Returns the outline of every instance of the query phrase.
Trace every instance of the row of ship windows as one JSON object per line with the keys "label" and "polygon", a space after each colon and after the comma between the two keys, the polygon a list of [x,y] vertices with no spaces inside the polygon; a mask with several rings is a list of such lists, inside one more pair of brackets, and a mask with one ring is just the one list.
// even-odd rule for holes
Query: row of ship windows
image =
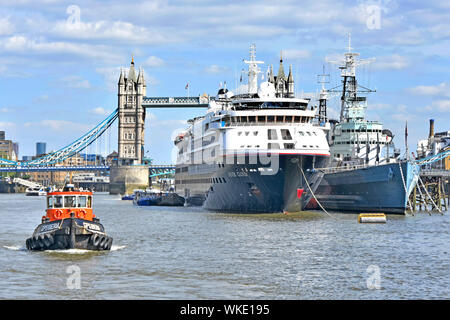
{"label": "row of ship windows", "polygon": [[226,178],[208,178],[204,179],[194,179],[180,180],[176,180],[175,183],[176,185],[181,184],[195,184],[214,183],[227,183],[225,179]]}
{"label": "row of ship windows", "polygon": [[[292,136],[290,130],[288,129],[281,129],[281,136],[283,140],[292,140]],[[278,138],[277,130],[275,129],[268,129],[268,139],[271,140],[277,140]],[[311,131],[302,132],[304,131],[300,131],[298,132],[300,136],[306,136],[304,135],[311,136],[317,136],[317,134],[315,131],[309,132]],[[250,133],[250,131],[239,131],[237,136],[241,136],[244,133],[247,137]],[[257,136],[259,132],[257,131],[253,131],[253,136]]]}
{"label": "row of ship windows", "polygon": [[[333,144],[348,144],[357,145],[358,143],[357,141],[338,141]],[[379,141],[381,142],[374,141],[370,141],[367,143],[372,144],[382,144],[380,145],[389,144],[386,142]],[[366,141],[360,141],[359,140],[359,144],[363,145],[366,144]]]}
{"label": "row of ship windows", "polygon": [[371,132],[376,133],[380,133],[383,131],[380,129],[343,129],[342,132],[354,132],[373,133]]}
{"label": "row of ship windows", "polygon": [[273,122],[282,123],[308,123],[312,117],[296,116],[285,116],[265,115],[260,116],[238,116],[224,119],[226,124],[241,123],[275,123]]}

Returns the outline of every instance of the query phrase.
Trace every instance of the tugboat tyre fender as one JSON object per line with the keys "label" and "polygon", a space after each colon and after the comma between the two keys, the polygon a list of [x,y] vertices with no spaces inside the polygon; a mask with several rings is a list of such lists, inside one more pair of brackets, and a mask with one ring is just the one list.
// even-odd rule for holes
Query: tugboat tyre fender
{"label": "tugboat tyre fender", "polygon": [[54,239],[52,235],[50,234],[45,234],[44,237],[44,243],[46,247],[50,247],[54,242]]}
{"label": "tugboat tyre fender", "polygon": [[92,234],[90,238],[91,242],[94,246],[98,246],[100,242],[101,238],[100,240],[100,235],[96,233],[95,233],[93,234]]}
{"label": "tugboat tyre fender", "polygon": [[107,243],[107,237],[102,236],[100,240],[99,246],[102,248],[104,247],[105,243]]}
{"label": "tugboat tyre fender", "polygon": [[32,243],[30,238],[29,237],[26,241],[26,248],[29,250],[33,249],[32,248]]}
{"label": "tugboat tyre fender", "polygon": [[110,237],[106,236],[108,237],[105,237],[106,241],[104,243],[102,247],[104,250],[109,250],[110,248],[109,249],[110,241]]}
{"label": "tugboat tyre fender", "polygon": [[31,241],[33,250],[36,249],[40,248],[39,247],[38,239],[35,235],[32,239],[31,237]]}
{"label": "tugboat tyre fender", "polygon": [[44,239],[45,239],[44,235],[39,235],[37,241],[37,242],[41,248],[45,248],[45,244]]}
{"label": "tugboat tyre fender", "polygon": [[113,241],[113,238],[111,237],[109,237],[108,242],[108,246],[107,250],[111,250]]}

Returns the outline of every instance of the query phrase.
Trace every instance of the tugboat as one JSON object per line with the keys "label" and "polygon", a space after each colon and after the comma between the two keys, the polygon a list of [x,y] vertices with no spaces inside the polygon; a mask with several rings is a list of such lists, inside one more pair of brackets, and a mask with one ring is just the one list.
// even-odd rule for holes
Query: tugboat
{"label": "tugboat", "polygon": [[92,192],[84,190],[75,190],[74,184],[66,184],[62,191],[49,192],[47,195],[47,204],[46,215],[42,217],[42,222],[35,230],[32,236],[26,240],[26,248],[33,251],[54,250],[68,249],[107,250],[111,249],[113,238],[106,235],[104,227],[99,221],[93,213],[92,206]]}

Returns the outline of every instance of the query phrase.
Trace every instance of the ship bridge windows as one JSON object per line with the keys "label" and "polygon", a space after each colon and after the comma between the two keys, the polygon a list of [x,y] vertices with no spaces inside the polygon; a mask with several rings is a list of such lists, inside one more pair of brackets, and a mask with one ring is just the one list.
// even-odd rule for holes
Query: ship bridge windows
{"label": "ship bridge windows", "polygon": [[75,201],[76,197],[74,196],[64,196],[64,207],[69,208],[71,207],[75,207]]}
{"label": "ship bridge windows", "polygon": [[295,149],[295,147],[294,143],[284,143],[284,149]]}
{"label": "ship bridge windows", "polygon": [[274,129],[268,129],[268,139],[271,140],[276,140],[278,139],[276,130]]}
{"label": "ship bridge windows", "polygon": [[279,143],[268,143],[268,149],[280,149],[280,147]]}
{"label": "ship bridge windows", "polygon": [[78,196],[77,203],[77,207],[80,208],[85,208],[87,205],[87,197],[85,196]]}
{"label": "ship bridge windows", "polygon": [[289,129],[281,129],[281,135],[283,140],[292,140],[292,137]]}
{"label": "ship bridge windows", "polygon": [[62,208],[63,206],[63,196],[55,196],[54,199],[54,208]]}
{"label": "ship bridge windows", "polygon": [[47,208],[53,208],[53,197],[49,196],[51,197],[47,197]]}

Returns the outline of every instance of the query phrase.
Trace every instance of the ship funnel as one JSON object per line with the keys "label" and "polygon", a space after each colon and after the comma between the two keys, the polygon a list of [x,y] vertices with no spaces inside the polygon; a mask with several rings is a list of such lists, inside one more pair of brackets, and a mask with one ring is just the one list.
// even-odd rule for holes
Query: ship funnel
{"label": "ship funnel", "polygon": [[430,120],[429,134],[429,138],[435,137],[434,136],[434,119],[430,119],[429,122]]}

